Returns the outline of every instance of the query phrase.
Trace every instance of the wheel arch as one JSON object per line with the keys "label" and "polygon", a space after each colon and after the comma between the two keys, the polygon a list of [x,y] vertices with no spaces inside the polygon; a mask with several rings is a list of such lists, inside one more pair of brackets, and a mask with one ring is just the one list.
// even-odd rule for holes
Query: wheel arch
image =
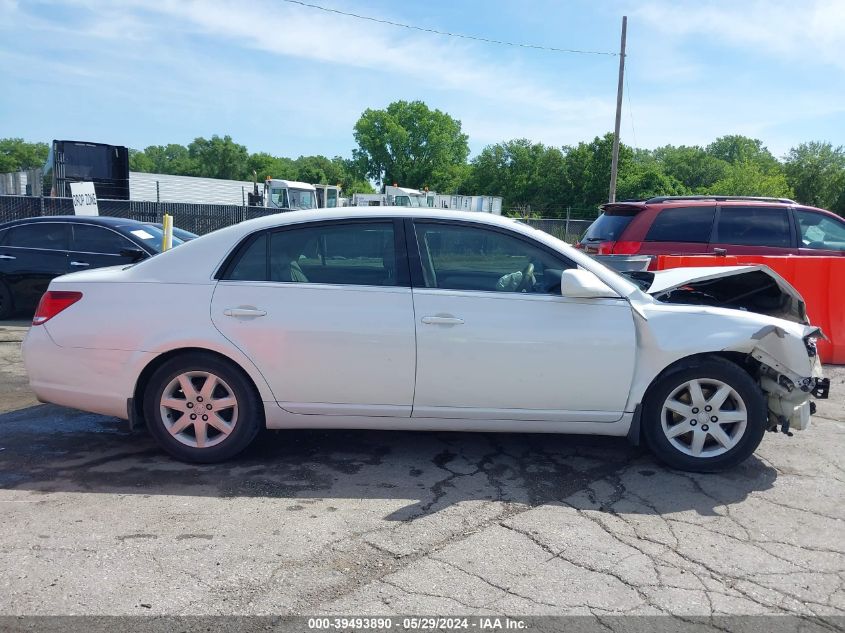
{"label": "wheel arch", "polygon": [[757,379],[756,370],[760,363],[744,352],[724,351],[709,351],[689,355],[675,360],[655,375],[643,393],[642,397],[637,405],[633,421],[627,437],[632,444],[639,446],[643,440],[643,431],[641,423],[642,409],[654,388],[663,378],[677,371],[683,370],[702,362],[715,359],[735,365],[744,371],[753,379]]}
{"label": "wheel arch", "polygon": [[[131,408],[134,419],[140,422],[144,420],[143,405],[144,394],[151,378],[157,369],[167,362],[182,355],[191,354],[202,354],[213,357],[230,365],[242,374],[253,391],[259,404],[263,401],[257,385],[250,373],[242,365],[232,358],[220,352],[206,348],[198,347],[181,347],[169,350],[160,354],[151,360],[142,370],[139,374],[133,390]],[[263,407],[260,412],[264,416]]]}

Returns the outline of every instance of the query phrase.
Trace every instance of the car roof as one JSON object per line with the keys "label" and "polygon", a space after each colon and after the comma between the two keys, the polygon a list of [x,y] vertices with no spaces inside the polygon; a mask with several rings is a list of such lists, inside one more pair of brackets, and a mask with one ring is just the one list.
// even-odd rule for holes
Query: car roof
{"label": "car roof", "polygon": [[601,211],[634,210],[643,210],[656,207],[689,207],[712,206],[716,204],[723,206],[769,206],[798,207],[837,216],[831,211],[799,203],[790,199],[780,198],[742,196],[714,196],[666,196],[656,197],[644,200],[625,200],[600,205]]}
{"label": "car roof", "polygon": [[14,220],[0,224],[0,229],[3,229],[22,224],[36,223],[61,222],[72,222],[84,224],[91,224],[115,227],[124,226],[143,226],[147,223],[132,219],[107,216],[90,216],[60,215],[58,216],[39,216]]}

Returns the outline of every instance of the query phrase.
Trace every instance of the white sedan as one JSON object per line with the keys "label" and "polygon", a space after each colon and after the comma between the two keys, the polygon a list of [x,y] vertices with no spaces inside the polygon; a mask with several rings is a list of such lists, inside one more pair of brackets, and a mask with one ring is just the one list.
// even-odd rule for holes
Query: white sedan
{"label": "white sedan", "polygon": [[735,465],[754,451],[767,429],[804,429],[810,424],[811,396],[826,397],[828,386],[815,353],[816,328],[809,326],[800,296],[780,278],[761,267],[677,270],[624,277],[553,237],[516,221],[475,213],[384,207],[295,212],[256,219],[220,230],[138,264],[76,273],[54,279],[42,300],[22,349],[32,389],[41,400],[146,424],[163,449],[182,461],[212,462],[233,457],[251,444],[260,429],[333,428],[574,433],[625,436],[637,444],[642,439],[659,459],[676,468],[710,472]]}

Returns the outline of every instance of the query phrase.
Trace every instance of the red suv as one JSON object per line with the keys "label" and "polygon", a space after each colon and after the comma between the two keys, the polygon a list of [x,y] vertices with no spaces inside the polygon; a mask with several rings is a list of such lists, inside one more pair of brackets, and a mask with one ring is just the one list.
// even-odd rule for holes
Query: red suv
{"label": "red suv", "polygon": [[603,214],[589,227],[577,246],[587,252],[606,255],[615,254],[710,254],[714,253],[768,255],[845,255],[845,220],[832,212],[800,205],[792,200],[775,198],[705,196],[657,197],[642,201],[625,201],[602,205]]}

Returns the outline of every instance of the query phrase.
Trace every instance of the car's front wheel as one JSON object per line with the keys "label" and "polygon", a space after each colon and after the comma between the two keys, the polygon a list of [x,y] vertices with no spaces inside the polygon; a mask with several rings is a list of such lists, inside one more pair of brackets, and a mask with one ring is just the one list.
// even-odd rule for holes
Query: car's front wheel
{"label": "car's front wheel", "polygon": [[144,415],[151,433],[164,450],[182,461],[208,463],[226,460],[240,453],[252,442],[259,430],[263,419],[260,402],[250,382],[240,369],[221,359],[209,354],[189,353],[170,359],[153,373],[145,390],[144,403]]}
{"label": "car's front wheel", "polygon": [[766,427],[767,409],[763,393],[754,379],[744,369],[729,361],[716,357],[690,360],[659,378],[650,390],[643,405],[642,418],[643,435],[646,443],[658,459],[677,469],[700,472],[714,472],[732,467],[749,457],[761,442]]}

